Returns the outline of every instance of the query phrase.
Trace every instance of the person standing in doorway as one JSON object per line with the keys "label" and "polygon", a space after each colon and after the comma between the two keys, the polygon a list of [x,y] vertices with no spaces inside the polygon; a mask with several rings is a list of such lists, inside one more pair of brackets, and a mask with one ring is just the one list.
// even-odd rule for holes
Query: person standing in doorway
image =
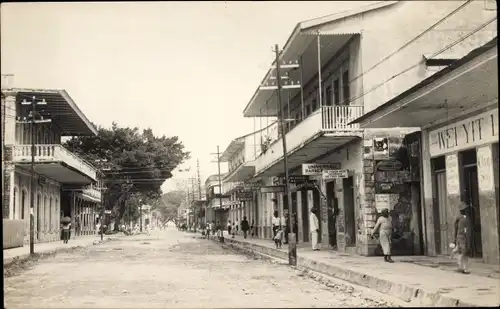
{"label": "person standing in doorway", "polygon": [[277,210],[275,210],[273,214],[272,223],[273,239],[276,237],[277,233],[281,228],[281,219],[279,218],[279,214]]}
{"label": "person standing in doorway", "polygon": [[392,229],[392,224],[389,218],[389,210],[385,208],[381,211],[381,215],[378,219],[374,228],[373,229],[372,235],[378,235],[380,244],[382,248],[384,256],[384,261],[390,263],[395,263],[391,258],[391,251]]}
{"label": "person standing in doorway", "polygon": [[472,234],[470,218],[468,212],[470,209],[468,205],[462,201],[459,208],[460,212],[460,216],[456,219],[454,227],[454,243],[452,246],[457,256],[458,268],[458,272],[465,274],[469,274],[468,268],[469,264],[469,256],[471,248],[471,242]]}
{"label": "person standing in doorway", "polygon": [[244,216],[242,221],[241,222],[241,229],[243,233],[244,239],[248,238],[247,237],[248,231],[250,227],[246,216]]}
{"label": "person standing in doorway", "polygon": [[70,236],[71,221],[66,221],[61,224],[62,225],[63,239],[63,243],[67,244],[69,240]]}
{"label": "person standing in doorway", "polygon": [[313,206],[311,209],[309,220],[311,236],[312,250],[315,251],[319,251],[318,243],[319,231],[320,233],[319,221],[316,215],[316,211],[317,211],[316,207]]}

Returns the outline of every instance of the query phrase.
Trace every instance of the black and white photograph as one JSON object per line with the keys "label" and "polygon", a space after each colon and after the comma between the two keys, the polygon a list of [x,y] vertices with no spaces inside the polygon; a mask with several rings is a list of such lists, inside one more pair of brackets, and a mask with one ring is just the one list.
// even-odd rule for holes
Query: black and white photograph
{"label": "black and white photograph", "polygon": [[287,308],[500,307],[500,234],[497,0],[386,0],[382,1],[85,1],[47,2],[2,1],[0,5],[2,211],[4,308]]}

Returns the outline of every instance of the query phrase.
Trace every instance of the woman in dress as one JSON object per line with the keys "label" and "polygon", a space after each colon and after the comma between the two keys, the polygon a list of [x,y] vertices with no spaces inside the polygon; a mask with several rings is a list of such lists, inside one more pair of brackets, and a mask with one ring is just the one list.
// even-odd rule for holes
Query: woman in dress
{"label": "woman in dress", "polygon": [[468,215],[469,206],[462,201],[459,208],[460,212],[460,216],[456,219],[455,223],[454,234],[455,241],[454,242],[454,250],[457,255],[458,269],[457,271],[464,274],[469,274],[468,268],[469,260],[469,255],[471,247],[471,237],[472,235],[470,219]]}
{"label": "woman in dress", "polygon": [[392,230],[392,226],[391,222],[389,218],[389,213],[388,209],[383,209],[381,212],[381,216],[379,217],[373,230],[372,235],[379,234],[379,241],[383,251],[384,257],[384,261],[390,263],[395,263],[391,258],[391,244]]}

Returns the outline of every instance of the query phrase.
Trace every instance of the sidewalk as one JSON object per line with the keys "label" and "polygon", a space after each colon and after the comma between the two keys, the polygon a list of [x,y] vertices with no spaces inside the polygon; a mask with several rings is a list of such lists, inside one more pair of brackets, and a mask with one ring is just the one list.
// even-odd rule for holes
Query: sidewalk
{"label": "sidewalk", "polygon": [[[62,241],[58,241],[43,243],[35,244],[34,249],[36,253],[46,253],[56,251],[63,248],[69,248],[77,246],[87,246],[92,245],[95,240],[100,240],[100,235],[94,235],[90,236],[79,236],[73,239],[69,240],[68,244],[64,244]],[[11,262],[16,257],[23,259],[29,257],[29,252],[30,248],[29,245],[25,245],[22,247],[12,248],[3,250],[3,257],[4,265]],[[116,235],[104,235],[104,239],[111,237],[116,237]]]}
{"label": "sidewalk", "polygon": [[[306,268],[359,285],[373,289],[379,292],[392,295],[412,305],[423,306],[450,306],[455,307],[474,306],[500,306],[500,281],[498,277],[499,269],[489,265],[471,267],[471,274],[465,275],[454,272],[455,266],[449,263],[443,268],[431,266],[442,262],[439,258],[425,257],[393,257],[396,263],[392,264],[385,263],[381,257],[366,257],[347,254],[326,249],[321,251],[313,251],[308,247],[298,246],[298,266]],[[225,243],[233,245],[275,257],[288,260],[287,244],[280,250],[275,249],[274,243],[270,240],[262,239],[244,239],[241,235],[233,239],[225,235]],[[475,273],[478,269],[482,270]]]}

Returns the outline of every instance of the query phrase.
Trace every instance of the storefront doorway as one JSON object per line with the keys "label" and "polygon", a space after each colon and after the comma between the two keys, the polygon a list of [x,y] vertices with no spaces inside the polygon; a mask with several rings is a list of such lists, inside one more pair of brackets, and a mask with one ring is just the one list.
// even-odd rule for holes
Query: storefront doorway
{"label": "storefront doorway", "polygon": [[328,207],[328,223],[329,239],[329,243],[333,248],[337,248],[336,225],[336,216],[334,216],[335,210],[338,209],[338,200],[335,196],[335,182],[326,182],[326,191]]}
{"label": "storefront doorway", "polygon": [[301,209],[302,213],[303,235],[303,241],[305,242],[309,242],[309,236],[310,232],[309,225],[309,220],[308,199],[307,190],[303,189],[304,190],[301,190],[299,194],[301,194],[301,201],[302,205]]}
{"label": "storefront doorway", "polygon": [[354,181],[352,175],[347,178],[343,178],[343,201],[344,207],[345,241],[345,247],[356,247],[356,223],[355,206],[354,185]]}
{"label": "storefront doorway", "polygon": [[452,238],[453,230],[453,218],[451,218],[453,212],[448,209],[447,197],[445,156],[434,158],[431,162],[433,173],[433,186],[434,198],[433,196],[434,211],[436,238],[436,244],[437,254],[447,255],[449,253],[449,243]]}
{"label": "storefront doorway", "polygon": [[471,255],[472,258],[482,258],[482,252],[481,227],[479,197],[478,179],[477,168],[477,156],[476,149],[472,149],[459,153],[459,159],[461,179],[461,195],[462,201],[471,206],[470,208],[470,214],[472,225],[472,232]]}

